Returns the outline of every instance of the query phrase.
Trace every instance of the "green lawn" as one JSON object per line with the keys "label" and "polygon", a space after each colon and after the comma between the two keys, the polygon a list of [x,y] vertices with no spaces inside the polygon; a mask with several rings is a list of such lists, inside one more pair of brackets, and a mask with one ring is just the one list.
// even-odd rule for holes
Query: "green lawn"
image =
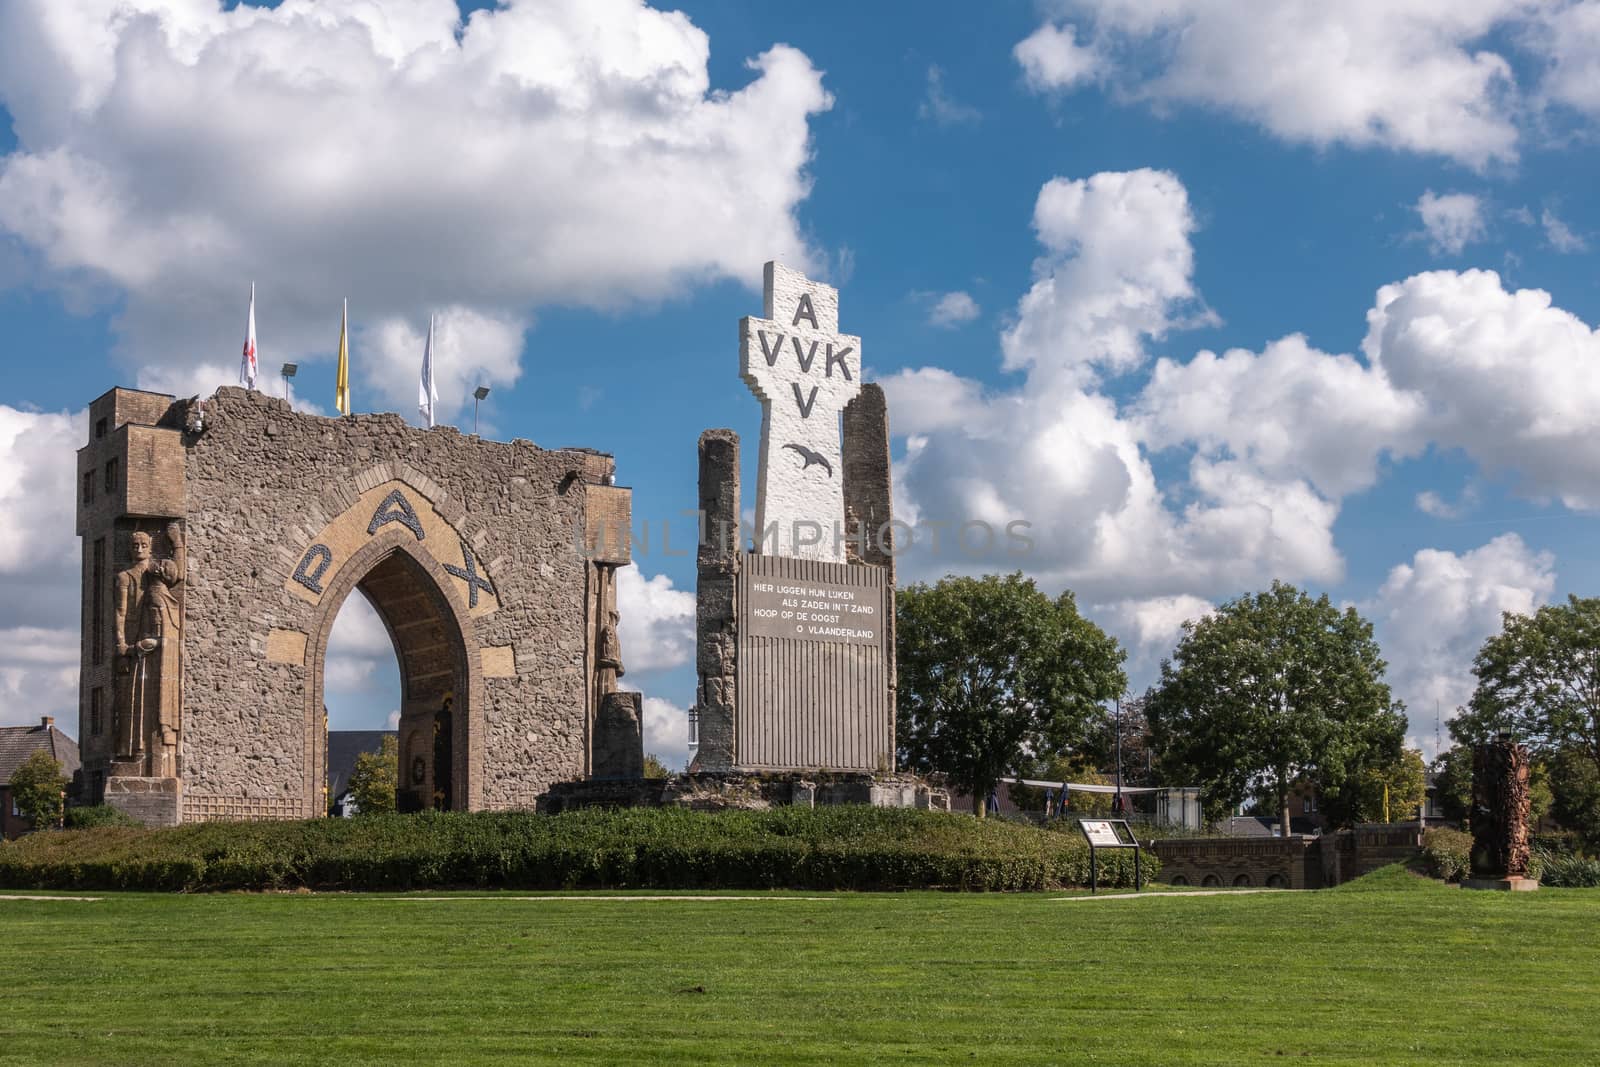
{"label": "green lawn", "polygon": [[691,901],[520,900],[464,894],[433,901],[382,895],[106,895],[97,903],[0,901],[0,1063],[469,1063],[473,1062],[1250,1063],[1300,1056],[1303,1062],[1600,1062],[1594,1007],[1600,974],[1600,891],[1543,890],[1529,895],[1470,893],[1391,871],[1337,891],[1077,902],[1058,895],[831,894],[815,900]]}

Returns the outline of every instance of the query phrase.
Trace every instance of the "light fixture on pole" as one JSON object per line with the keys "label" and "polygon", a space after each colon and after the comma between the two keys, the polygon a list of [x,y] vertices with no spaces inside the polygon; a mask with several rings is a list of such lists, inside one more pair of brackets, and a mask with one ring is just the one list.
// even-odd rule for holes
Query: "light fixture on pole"
{"label": "light fixture on pole", "polygon": [[284,381],[285,389],[285,398],[292,406],[291,387],[291,382],[297,373],[298,367],[296,363],[290,362],[282,364],[281,373]]}
{"label": "light fixture on pole", "polygon": [[475,404],[474,405],[474,435],[478,434],[478,409],[480,402],[489,395],[490,391],[489,387],[480,385],[474,391]]}

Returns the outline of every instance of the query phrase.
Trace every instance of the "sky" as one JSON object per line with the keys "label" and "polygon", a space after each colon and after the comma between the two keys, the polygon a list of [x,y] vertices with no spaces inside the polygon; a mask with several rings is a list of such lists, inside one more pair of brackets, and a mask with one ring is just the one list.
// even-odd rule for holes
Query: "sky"
{"label": "sky", "polygon": [[[79,544],[73,532],[73,451],[87,440],[86,403],[115,384],[194,396],[235,381],[252,283],[264,388],[281,393],[280,364],[297,361],[296,404],[331,413],[340,300],[350,300],[354,407],[415,415],[415,382],[429,315],[437,317],[441,421],[471,427],[473,386],[492,388],[478,415],[483,435],[610,451],[652,541],[620,579],[627,681],[645,692],[647,748],[681,766],[694,682],[692,520],[699,432],[728,426],[742,435],[746,508],[754,505],[760,407],[738,377],[737,320],[760,313],[762,263],[775,258],[840,288],[840,330],[861,336],[864,373],[889,395],[897,517],[920,524],[899,580],[1022,569],[1050,593],[1073,589],[1081,610],[1125,643],[1132,689],[1152,683],[1186,621],[1278,579],[1356,607],[1372,621],[1423,752],[1472,689],[1471,658],[1503,613],[1600,590],[1600,332],[1600,0],[1288,0],[1269,6],[1211,0],[752,5],[731,0],[655,8],[633,0],[524,0],[462,7],[449,0],[290,0],[273,6],[198,0],[7,0],[0,11],[0,724],[76,718]],[[380,728],[399,706],[396,658],[371,608],[351,597],[337,622],[326,679],[333,728]],[[1027,522],[1031,547],[950,538],[965,523]]]}

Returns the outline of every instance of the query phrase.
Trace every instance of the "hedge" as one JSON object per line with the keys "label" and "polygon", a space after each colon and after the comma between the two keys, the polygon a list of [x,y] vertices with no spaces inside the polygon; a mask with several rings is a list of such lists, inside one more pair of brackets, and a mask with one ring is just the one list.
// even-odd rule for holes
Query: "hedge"
{"label": "hedge", "polygon": [[[262,823],[206,823],[163,829],[108,827],[35,834],[0,847],[0,887],[188,891],[296,889],[395,890],[450,888],[858,889],[869,890],[928,888],[983,891],[1045,890],[1088,884],[1088,846],[1075,835],[956,814],[862,807],[702,813],[678,809],[587,810],[547,816],[530,813],[433,813]],[[1100,857],[1101,885],[1132,885],[1133,857],[1122,852]],[[1154,878],[1160,863],[1146,855],[1146,878]]]}
{"label": "hedge", "polygon": [[1471,834],[1445,828],[1436,828],[1425,831],[1422,841],[1422,857],[1424,865],[1430,875],[1448,882],[1458,881],[1470,872],[1473,838]]}

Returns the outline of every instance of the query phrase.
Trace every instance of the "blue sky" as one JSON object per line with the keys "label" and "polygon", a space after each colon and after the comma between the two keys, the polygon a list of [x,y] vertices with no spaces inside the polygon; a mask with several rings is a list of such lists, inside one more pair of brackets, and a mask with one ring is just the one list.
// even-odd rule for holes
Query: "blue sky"
{"label": "blue sky", "polygon": [[[1022,565],[1050,589],[1074,588],[1084,609],[1128,644],[1135,683],[1148,683],[1183,619],[1279,577],[1361,607],[1376,623],[1418,742],[1431,751],[1435,716],[1470,693],[1470,656],[1506,611],[1595,590],[1600,444],[1589,414],[1600,400],[1600,210],[1592,193],[1600,167],[1600,3],[1551,0],[1278,5],[1270,19],[1249,5],[1176,0],[1159,16],[1122,1],[919,5],[686,3],[675,16],[634,3],[521,2],[467,17],[447,1],[284,3],[269,12],[199,0],[13,1],[0,14],[0,321],[7,375],[0,401],[0,717],[76,716],[76,541],[71,532],[70,466],[84,403],[114,383],[202,393],[234,375],[249,284],[255,281],[262,365],[300,361],[297,397],[329,412],[340,298],[351,298],[355,406],[408,413],[426,315],[440,312],[445,420],[471,424],[470,386],[490,383],[483,432],[613,451],[640,520],[672,519],[695,501],[695,438],[706,426],[732,426],[745,440],[746,506],[753,505],[759,408],[737,377],[737,319],[759,312],[761,262],[779,257],[841,287],[841,330],[862,336],[866,374],[889,390],[902,516],[1027,519],[1038,544]],[[624,656],[650,701],[651,746],[682,757],[682,711],[691,701],[692,561],[646,556],[624,588]],[[378,726],[395,706],[399,682],[380,628],[357,608],[342,619],[328,702],[337,727]],[[1019,561],[915,554],[905,577],[1011,567]]]}

